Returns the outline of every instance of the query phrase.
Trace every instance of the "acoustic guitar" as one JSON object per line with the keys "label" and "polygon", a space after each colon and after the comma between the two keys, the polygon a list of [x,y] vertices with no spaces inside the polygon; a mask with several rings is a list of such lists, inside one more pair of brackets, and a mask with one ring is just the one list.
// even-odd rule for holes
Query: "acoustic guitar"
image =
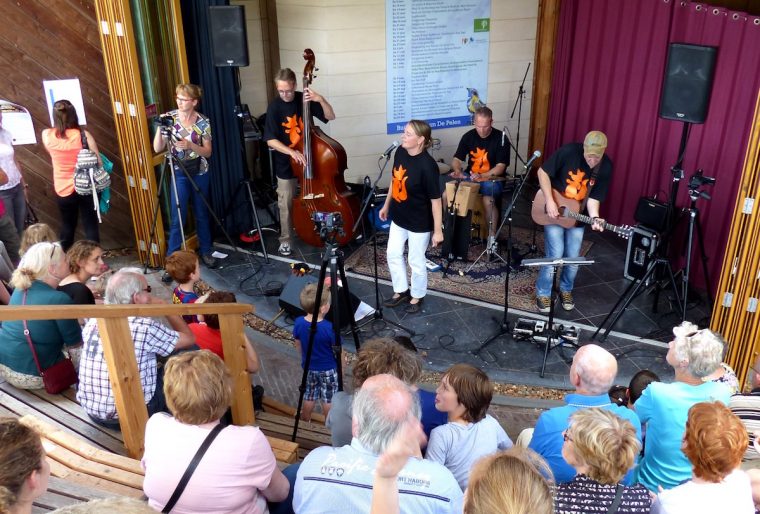
{"label": "acoustic guitar", "polygon": [[[566,228],[572,228],[576,226],[577,222],[588,224],[593,224],[594,220],[589,216],[578,213],[581,205],[579,201],[566,198],[555,190],[552,190],[554,199],[558,206],[560,217],[555,219],[549,216],[546,211],[546,200],[542,190],[539,189],[533,201],[531,212],[531,217],[534,222],[540,225],[556,224]],[[603,228],[613,232],[626,239],[631,235],[633,229],[626,225],[618,226],[603,222]]]}

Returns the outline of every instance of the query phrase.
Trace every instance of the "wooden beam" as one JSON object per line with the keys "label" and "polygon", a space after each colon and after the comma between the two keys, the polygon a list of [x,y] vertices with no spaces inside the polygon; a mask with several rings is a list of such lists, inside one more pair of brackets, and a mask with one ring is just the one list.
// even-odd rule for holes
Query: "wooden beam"
{"label": "wooden beam", "polygon": [[136,459],[140,459],[144,451],[144,432],[148,417],[147,407],[145,402],[133,343],[127,317],[122,318],[98,318],[98,325],[101,344],[109,373],[109,378],[114,397],[117,412],[128,455]]}
{"label": "wooden beam", "polygon": [[531,107],[530,131],[528,147],[545,149],[551,93],[551,87],[555,55],[555,49],[560,10],[561,0],[540,0],[538,12],[536,43],[536,47],[534,60],[535,64]]}
{"label": "wooden beam", "polygon": [[244,314],[252,311],[252,306],[248,304],[229,303],[209,304],[196,303],[192,304],[137,304],[115,305],[57,305],[53,314],[49,306],[4,306],[0,311],[0,321],[17,320],[21,319],[32,320],[41,320],[48,319],[52,316],[57,319],[92,318],[124,318],[132,316],[157,317],[171,315],[209,314],[216,313],[221,315],[230,314]]}
{"label": "wooden beam", "polygon": [[234,423],[238,425],[252,425],[255,421],[250,378],[245,366],[246,362],[244,330],[241,315],[219,315],[219,323],[223,345],[224,360],[232,376],[233,384],[231,409]]}

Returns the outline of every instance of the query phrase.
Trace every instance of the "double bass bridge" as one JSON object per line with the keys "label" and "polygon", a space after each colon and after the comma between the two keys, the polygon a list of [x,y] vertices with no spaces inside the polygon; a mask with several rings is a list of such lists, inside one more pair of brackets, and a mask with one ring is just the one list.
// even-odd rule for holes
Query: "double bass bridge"
{"label": "double bass bridge", "polygon": [[325,193],[313,194],[315,193],[311,193],[303,195],[303,199],[306,200],[313,200],[320,199],[325,197]]}

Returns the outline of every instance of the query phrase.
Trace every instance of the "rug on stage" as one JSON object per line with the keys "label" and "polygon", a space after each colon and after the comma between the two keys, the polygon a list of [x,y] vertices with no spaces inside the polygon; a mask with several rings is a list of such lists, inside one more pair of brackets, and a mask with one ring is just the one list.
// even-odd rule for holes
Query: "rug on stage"
{"label": "rug on stage", "polygon": [[[428,259],[442,265],[442,270],[428,273],[428,287],[433,290],[470,298],[498,305],[504,305],[504,282],[506,278],[507,267],[500,259],[490,260],[486,254],[471,269],[467,271],[484,249],[484,244],[474,244],[470,246],[467,261],[453,260],[444,278],[444,271],[447,261],[440,256],[440,248],[429,248],[427,254]],[[509,294],[509,307],[529,311],[537,311],[535,304],[535,282],[539,268],[519,266],[510,273]],[[345,259],[345,269],[366,276],[373,276],[373,246],[370,240]],[[533,229],[513,228],[514,254],[527,254],[533,239]],[[387,234],[380,233],[378,239],[378,274],[380,278],[390,279],[386,257]],[[543,232],[539,230],[536,234],[537,255],[526,255],[526,259],[542,257],[544,244]],[[593,243],[584,240],[581,249],[581,255],[586,255]],[[507,260],[503,242],[500,246],[500,254]],[[499,239],[506,240],[506,229],[503,229]]]}

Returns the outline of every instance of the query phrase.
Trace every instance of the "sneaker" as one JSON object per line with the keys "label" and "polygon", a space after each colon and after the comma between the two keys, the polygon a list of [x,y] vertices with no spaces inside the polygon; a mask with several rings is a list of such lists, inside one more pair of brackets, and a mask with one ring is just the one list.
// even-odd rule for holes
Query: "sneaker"
{"label": "sneaker", "polygon": [[575,307],[573,298],[572,293],[568,291],[569,292],[560,292],[560,297],[562,308],[567,311],[571,310]]}
{"label": "sneaker", "polygon": [[162,273],[161,281],[164,283],[168,284],[172,282],[173,280],[170,274],[166,271],[164,271],[163,275]]}
{"label": "sneaker", "polygon": [[551,301],[550,297],[546,296],[536,296],[536,305],[540,313],[549,313],[551,306]]}
{"label": "sneaker", "polygon": [[205,266],[212,269],[216,267],[217,265],[217,260],[211,254],[207,254],[202,256],[201,259]]}
{"label": "sneaker", "polygon": [[410,291],[407,290],[401,293],[396,293],[390,298],[384,301],[384,306],[389,307],[395,307],[401,304],[409,301],[411,297]]}
{"label": "sneaker", "polygon": [[283,256],[290,256],[292,252],[289,243],[281,243],[278,249],[278,253]]}

